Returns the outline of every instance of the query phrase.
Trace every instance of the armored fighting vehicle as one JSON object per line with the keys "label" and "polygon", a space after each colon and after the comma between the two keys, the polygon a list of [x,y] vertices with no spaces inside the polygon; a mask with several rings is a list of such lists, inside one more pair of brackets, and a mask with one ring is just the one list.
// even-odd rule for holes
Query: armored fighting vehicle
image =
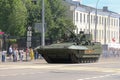
{"label": "armored fighting vehicle", "polygon": [[101,44],[97,42],[91,42],[91,34],[84,34],[84,32],[80,32],[80,34],[78,35],[76,35],[72,33],[74,35],[71,40],[71,38],[68,38],[70,39],[66,41],[62,41],[54,44],[44,46],[40,46],[36,48],[38,51],[48,63],[87,63],[94,62],[98,61],[99,58],[101,53],[102,53],[102,51]]}

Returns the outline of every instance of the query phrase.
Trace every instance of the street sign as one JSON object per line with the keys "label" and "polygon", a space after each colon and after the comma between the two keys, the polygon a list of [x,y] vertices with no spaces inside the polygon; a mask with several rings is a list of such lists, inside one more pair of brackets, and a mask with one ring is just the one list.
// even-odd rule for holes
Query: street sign
{"label": "street sign", "polygon": [[27,36],[27,41],[31,41],[31,36],[29,36],[28,38]]}
{"label": "street sign", "polygon": [[[41,33],[42,31],[42,23],[35,23],[35,27],[34,28],[35,32]],[[46,22],[45,24],[45,32],[46,30]]]}
{"label": "street sign", "polygon": [[32,29],[33,28],[29,26],[28,29],[28,31],[31,31]]}
{"label": "street sign", "polygon": [[27,47],[31,47],[32,35],[32,27],[29,26],[27,32]]}
{"label": "street sign", "polygon": [[27,36],[32,36],[32,31],[27,31]]}
{"label": "street sign", "polygon": [[31,42],[27,42],[27,46],[28,48],[31,47]]}

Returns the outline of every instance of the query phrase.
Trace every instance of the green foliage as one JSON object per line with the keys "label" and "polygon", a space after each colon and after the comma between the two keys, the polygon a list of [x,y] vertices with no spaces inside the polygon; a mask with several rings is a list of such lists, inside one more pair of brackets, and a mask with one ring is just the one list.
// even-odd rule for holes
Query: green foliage
{"label": "green foliage", "polygon": [[9,39],[6,41],[12,44],[17,43],[17,40],[15,39]]}
{"label": "green foliage", "polygon": [[0,0],[0,29],[4,31],[6,31],[9,25],[9,24],[8,21],[9,23],[8,18],[11,12],[11,8],[10,1],[6,0]]}
{"label": "green foliage", "polygon": [[[21,36],[25,35],[26,28],[27,26],[31,26],[34,27],[34,24],[37,22],[42,23],[42,0],[37,0],[37,4],[34,4],[30,1],[32,0],[0,0],[0,29],[5,32],[8,33],[13,36]],[[63,35],[65,34],[69,34],[65,31],[67,31],[65,27],[67,27],[73,29],[74,29],[74,26],[71,20],[66,16],[67,12],[67,7],[62,2],[62,0],[44,0],[45,2],[45,22],[47,26],[46,33],[46,38],[53,39],[51,40],[55,41],[65,36]]]}
{"label": "green foliage", "polygon": [[40,22],[41,18],[39,17],[41,17],[40,13],[41,15],[41,10],[40,1],[38,0],[39,2],[36,4],[32,3],[31,0],[22,0],[24,3],[28,13],[27,21],[27,25],[30,26],[34,26],[34,23],[39,22]]}
{"label": "green foliage", "polygon": [[[67,10],[66,5],[63,5],[61,0],[44,0],[45,4],[45,15],[46,31],[46,38],[53,39],[51,40],[55,41],[63,37],[67,30],[66,31],[64,27],[69,27],[73,28],[74,26],[71,20],[69,20],[69,18],[65,15],[67,14]],[[35,25],[33,24],[37,22],[42,23],[42,0],[38,0],[37,4],[34,4],[30,3],[30,0],[24,0],[29,16],[28,14],[28,25],[33,26]]]}
{"label": "green foliage", "polygon": [[[68,20],[70,19],[66,16],[67,12],[67,9],[65,5],[63,5],[61,0],[47,0],[48,3],[45,4],[50,6],[46,6],[45,10],[46,8],[47,10],[46,9],[46,14],[47,18],[46,16],[47,28],[47,37],[48,37],[54,41],[55,41],[65,36],[63,35],[66,34],[66,30],[67,31],[65,27],[68,27],[74,29],[74,26],[71,20]],[[49,8],[49,12],[48,10]]]}
{"label": "green foliage", "polygon": [[21,0],[16,0],[18,1],[14,0],[13,0],[13,4],[10,6],[14,6],[12,7],[12,11],[9,17],[9,26],[8,31],[10,31],[12,35],[13,34],[14,36],[14,34],[18,35],[23,36],[26,28],[25,26],[27,17],[27,11]]}
{"label": "green foliage", "polygon": [[23,36],[25,32],[26,27],[24,26],[26,25],[27,11],[25,6],[21,0],[0,0],[0,12],[1,10],[0,14],[1,18],[0,19],[0,27],[2,30],[3,31],[10,34],[10,35],[19,36]]}

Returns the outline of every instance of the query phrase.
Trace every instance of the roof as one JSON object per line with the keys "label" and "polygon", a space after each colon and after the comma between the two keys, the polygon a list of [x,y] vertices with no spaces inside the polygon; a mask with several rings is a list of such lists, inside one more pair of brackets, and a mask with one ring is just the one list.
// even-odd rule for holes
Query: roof
{"label": "roof", "polygon": [[[83,12],[89,13],[88,12],[95,14],[96,10],[95,8],[84,5],[81,4],[80,6],[77,6],[76,10]],[[102,15],[114,17],[119,18],[120,16],[120,14],[119,14],[115,12],[111,11],[107,10],[109,11],[103,11],[103,9],[97,9],[97,13],[98,15]]]}
{"label": "roof", "polygon": [[[88,13],[89,12],[95,14],[96,10],[96,8],[85,5],[79,3],[81,2],[77,2],[70,0],[66,0],[66,2],[67,2],[71,5],[75,6],[77,8],[74,10],[78,10],[79,11]],[[99,15],[112,16],[110,17],[120,18],[120,14],[112,11],[106,10],[108,11],[103,11],[103,9],[97,9],[97,14]]]}

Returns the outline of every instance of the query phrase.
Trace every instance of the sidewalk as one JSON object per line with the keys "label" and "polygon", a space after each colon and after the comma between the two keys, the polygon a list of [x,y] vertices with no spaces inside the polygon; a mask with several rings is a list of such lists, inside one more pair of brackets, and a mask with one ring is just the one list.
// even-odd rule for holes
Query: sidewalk
{"label": "sidewalk", "polygon": [[39,59],[37,60],[27,61],[23,61],[11,62],[13,61],[9,62],[11,61],[1,62],[0,60],[0,66],[2,64],[7,65],[11,65],[9,64],[13,65],[16,64],[14,65],[18,64],[16,65],[27,65],[31,64],[29,65],[33,64],[31,65],[38,64],[47,64],[47,62],[43,59]]}
{"label": "sidewalk", "polygon": [[101,56],[99,60],[99,62],[120,62],[120,56]]}
{"label": "sidewalk", "polygon": [[[1,58],[2,56],[0,51],[0,64],[4,63],[5,64],[37,64],[41,63],[44,64],[42,63],[46,64],[47,62],[42,58],[41,60],[40,58],[36,60],[32,60],[31,62],[30,58],[27,62],[25,59],[23,61],[19,61],[19,59],[17,62],[9,61],[9,59],[10,58],[6,57],[6,61],[4,62],[1,61]],[[119,62],[120,60],[120,56],[107,56],[101,55],[101,56],[98,62]]]}
{"label": "sidewalk", "polygon": [[4,63],[5,64],[10,64],[8,63],[13,64],[27,64],[40,63],[47,63],[42,57],[40,60],[40,58],[36,60],[32,60],[31,62],[30,58],[30,56],[26,62],[25,56],[23,61],[19,61],[19,58],[17,62],[13,62],[13,60],[9,60],[9,56],[8,58],[7,56],[5,62],[2,62],[2,55],[0,51],[0,64]]}

